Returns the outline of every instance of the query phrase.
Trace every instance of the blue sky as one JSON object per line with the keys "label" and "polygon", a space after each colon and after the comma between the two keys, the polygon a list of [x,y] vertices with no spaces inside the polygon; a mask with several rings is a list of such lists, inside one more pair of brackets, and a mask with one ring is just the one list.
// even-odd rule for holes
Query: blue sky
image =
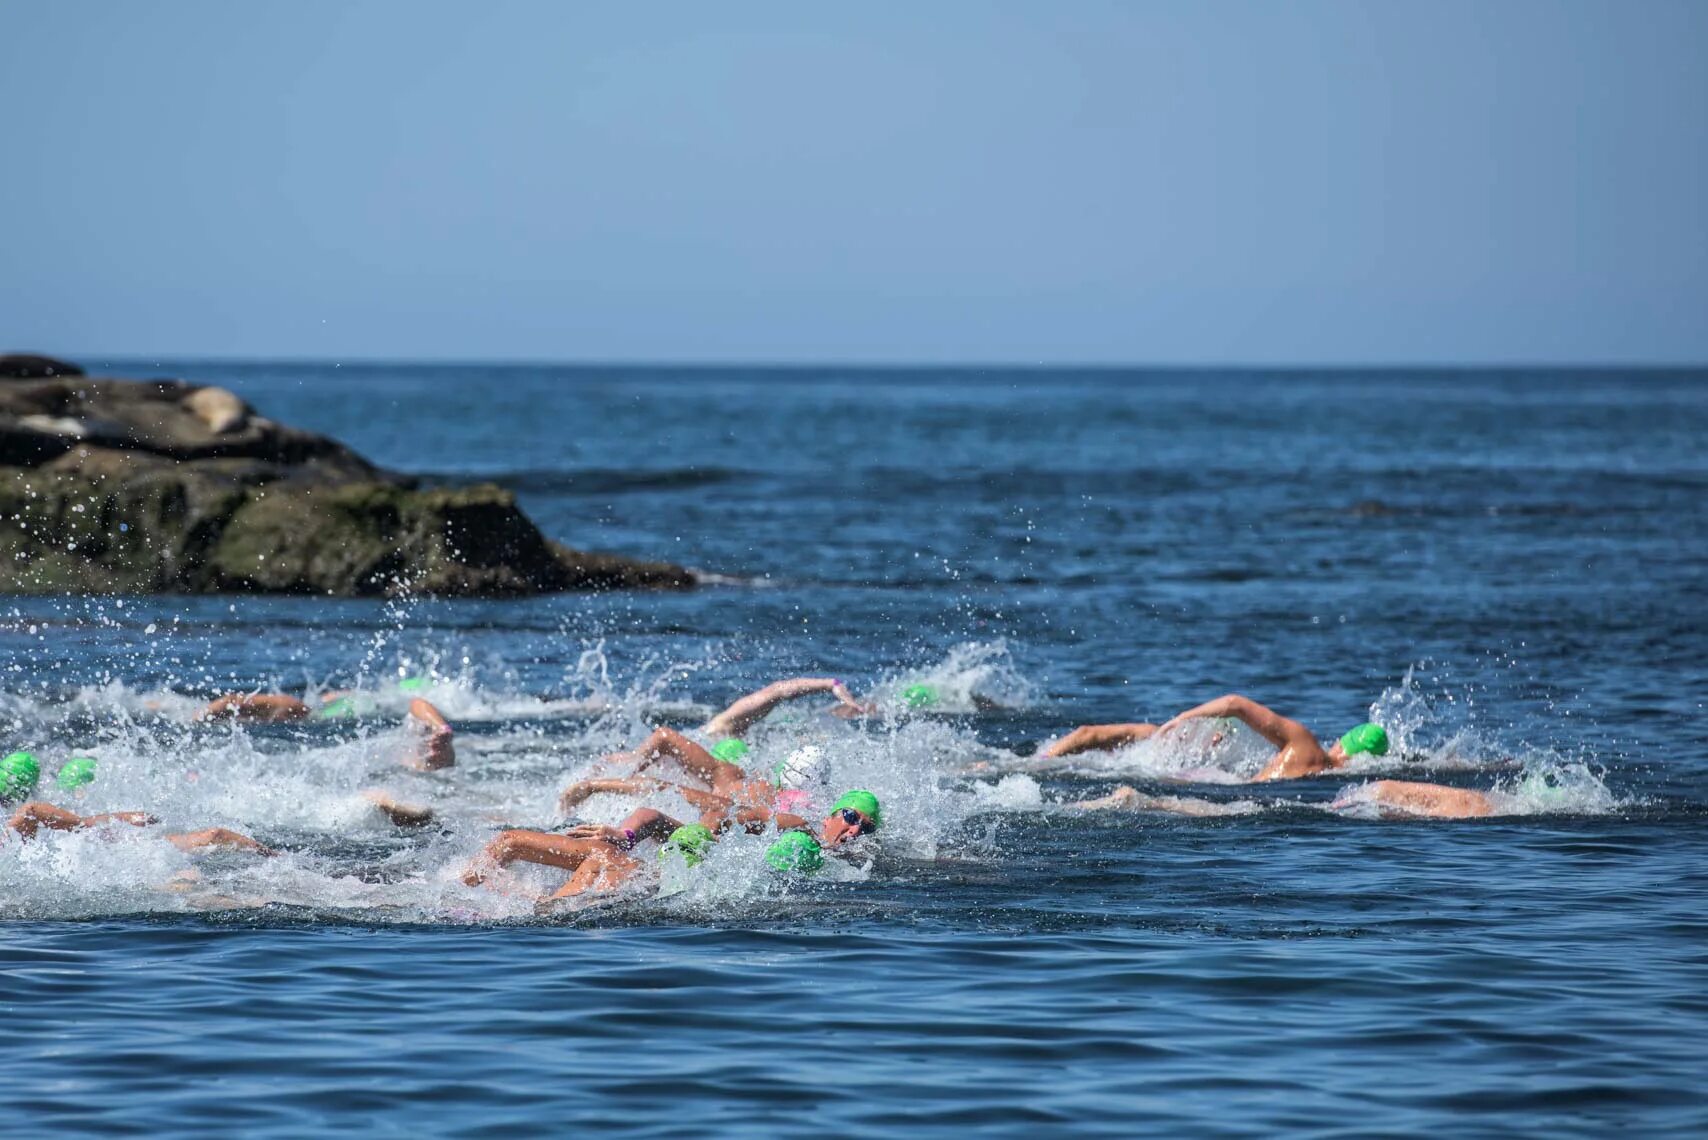
{"label": "blue sky", "polygon": [[136,3],[0,0],[0,127],[11,162],[0,184],[0,345],[92,357],[115,355],[612,360],[1237,363],[1708,362],[1708,3],[1636,3],[905,3]]}

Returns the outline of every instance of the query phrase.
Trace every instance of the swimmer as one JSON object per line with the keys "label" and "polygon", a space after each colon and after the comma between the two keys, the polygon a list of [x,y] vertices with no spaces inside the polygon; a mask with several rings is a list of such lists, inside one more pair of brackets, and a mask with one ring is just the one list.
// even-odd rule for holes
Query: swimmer
{"label": "swimmer", "polygon": [[[619,826],[585,825],[563,834],[521,829],[504,830],[487,845],[462,874],[463,883],[476,887],[518,861],[562,868],[573,872],[569,881],[543,901],[549,902],[590,892],[609,892],[621,889],[644,864],[631,853],[638,844],[651,839],[673,839],[685,833],[712,835],[730,826],[731,816],[709,811],[697,825],[685,825],[655,808],[643,807],[632,813]],[[773,821],[781,831],[804,834],[807,840],[786,840],[785,847],[793,850],[809,842],[817,848],[833,848],[879,830],[882,809],[876,797],[868,791],[854,790],[844,793],[821,824],[817,836],[810,833],[807,819],[754,807],[735,814],[734,821],[756,835]],[[774,867],[793,861],[795,870],[812,870],[810,855],[779,852],[775,861],[768,850],[767,861]],[[705,854],[705,845],[696,838],[694,855],[696,860]]]}
{"label": "swimmer", "polygon": [[1243,722],[1279,749],[1250,782],[1262,782],[1322,775],[1344,768],[1353,756],[1366,753],[1379,757],[1387,754],[1390,745],[1387,732],[1380,726],[1368,722],[1349,731],[1328,749],[1303,725],[1239,694],[1230,694],[1181,713],[1159,727],[1145,724],[1084,726],[1046,748],[1046,755],[1060,756],[1082,751],[1111,748],[1169,733],[1189,720],[1201,718],[1232,718]]}
{"label": "swimmer", "polygon": [[[835,801],[820,824],[815,838],[825,847],[832,848],[878,832],[882,821],[881,805],[875,794],[863,789],[854,789],[846,792]],[[700,823],[720,833],[735,824],[752,834],[761,834],[768,824],[774,824],[778,831],[810,831],[811,825],[807,819],[794,813],[754,805],[737,809],[732,812],[709,812],[701,816]],[[580,825],[566,833],[569,837],[591,838],[631,845],[636,836],[642,838],[680,825],[662,812],[650,807],[641,807],[618,825]]]}
{"label": "swimmer", "polygon": [[[83,816],[41,801],[23,803],[7,820],[6,827],[26,841],[34,839],[40,830],[73,831],[88,829],[109,822],[117,822],[140,828],[159,823],[155,817],[139,811],[116,811]],[[215,827],[184,833],[168,833],[162,837],[182,851],[211,850],[243,851],[271,857],[275,852],[247,836],[230,829]]]}
{"label": "swimmer", "polygon": [[[1330,810],[1343,811],[1374,807],[1382,818],[1447,819],[1481,818],[1495,813],[1489,795],[1478,791],[1412,781],[1380,780],[1347,789],[1329,806]],[[1145,795],[1129,785],[1121,785],[1107,796],[1062,805],[1071,809],[1153,811],[1200,817],[1248,814],[1267,805],[1251,800],[1221,802],[1193,797]]]}
{"label": "swimmer", "polygon": [[1390,745],[1388,734],[1381,726],[1371,723],[1361,724],[1346,733],[1328,749],[1324,749],[1316,736],[1300,723],[1287,718],[1256,702],[1237,694],[1229,694],[1179,714],[1158,728],[1156,734],[1166,734],[1188,720],[1204,717],[1230,717],[1242,721],[1279,749],[1250,782],[1259,782],[1317,776],[1344,768],[1353,756],[1367,753],[1379,757],[1387,755]]}

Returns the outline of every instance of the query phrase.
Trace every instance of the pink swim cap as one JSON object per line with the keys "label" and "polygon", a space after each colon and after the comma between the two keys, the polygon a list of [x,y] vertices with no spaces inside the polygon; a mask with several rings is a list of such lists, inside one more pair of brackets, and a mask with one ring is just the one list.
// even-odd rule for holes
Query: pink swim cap
{"label": "pink swim cap", "polygon": [[804,816],[812,801],[811,793],[802,789],[786,789],[778,791],[775,801],[776,810]]}

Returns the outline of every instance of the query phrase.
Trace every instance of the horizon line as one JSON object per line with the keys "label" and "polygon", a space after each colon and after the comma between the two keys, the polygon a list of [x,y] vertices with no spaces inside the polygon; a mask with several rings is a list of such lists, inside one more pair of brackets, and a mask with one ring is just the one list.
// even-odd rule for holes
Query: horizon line
{"label": "horizon line", "polygon": [[[278,365],[338,367],[386,366],[455,369],[471,367],[718,371],[748,370],[775,371],[840,370],[857,371],[951,371],[1036,372],[1056,370],[1087,372],[1206,372],[1339,373],[1376,371],[1437,373],[1551,371],[1562,372],[1687,372],[1708,370],[1708,361],[1641,361],[1619,360],[1562,362],[1542,360],[1293,362],[1217,361],[1047,361],[767,360],[700,358],[661,358],[435,357],[242,355],[186,353],[181,355],[121,352],[87,354],[84,359],[114,364]],[[39,354],[81,366],[78,357]]]}

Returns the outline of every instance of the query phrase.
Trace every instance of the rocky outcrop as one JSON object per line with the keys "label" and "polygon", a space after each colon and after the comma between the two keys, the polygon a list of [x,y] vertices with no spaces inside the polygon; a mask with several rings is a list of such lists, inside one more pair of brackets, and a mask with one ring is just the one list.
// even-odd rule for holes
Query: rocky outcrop
{"label": "rocky outcrop", "polygon": [[85,374],[79,366],[45,356],[33,354],[0,354],[0,379],[38,379],[59,376],[81,376]]}
{"label": "rocky outcrop", "polygon": [[173,381],[90,379],[63,373],[0,384],[0,590],[28,593],[262,592],[352,596],[418,593],[459,596],[513,596],[574,589],[690,586],[693,577],[681,567],[568,549],[543,537],[507,491],[494,485],[422,490],[413,480],[381,470],[335,439],[272,422],[225,389]]}

